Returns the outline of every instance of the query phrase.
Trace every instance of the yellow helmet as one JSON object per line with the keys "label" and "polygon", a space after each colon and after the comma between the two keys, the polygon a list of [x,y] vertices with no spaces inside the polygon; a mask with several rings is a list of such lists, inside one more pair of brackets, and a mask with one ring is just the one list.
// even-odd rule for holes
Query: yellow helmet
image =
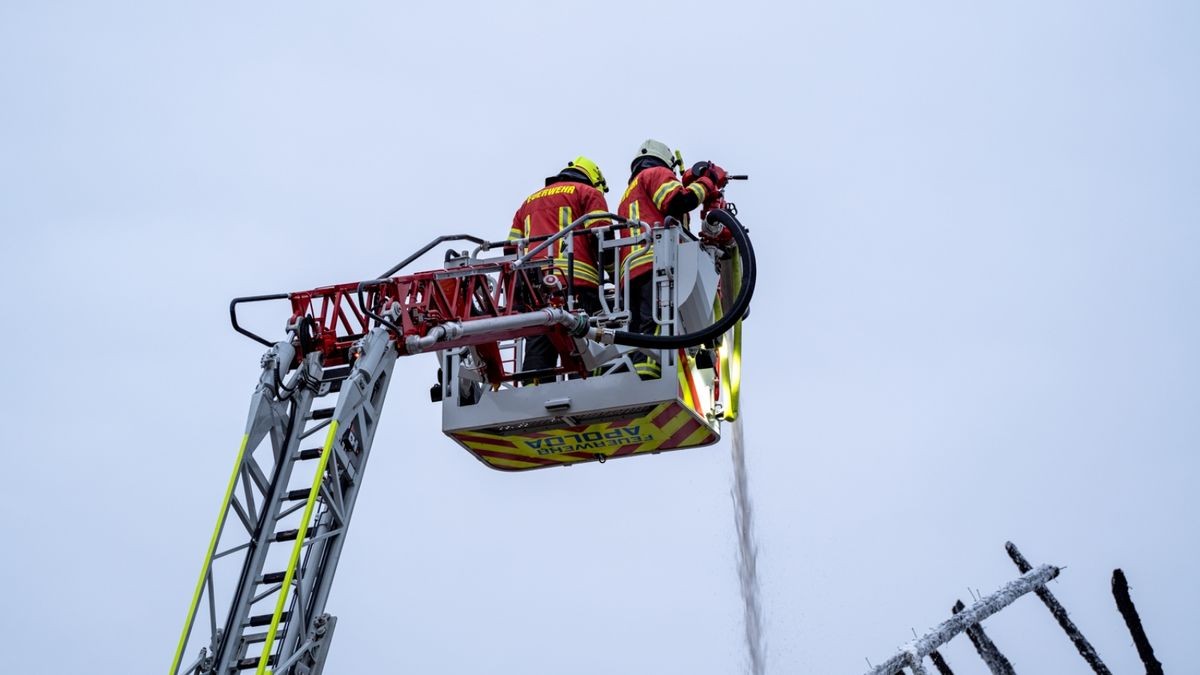
{"label": "yellow helmet", "polygon": [[606,181],[600,169],[596,163],[584,156],[580,156],[568,163],[568,168],[576,169],[586,175],[591,184],[595,187],[606,193],[609,191]]}

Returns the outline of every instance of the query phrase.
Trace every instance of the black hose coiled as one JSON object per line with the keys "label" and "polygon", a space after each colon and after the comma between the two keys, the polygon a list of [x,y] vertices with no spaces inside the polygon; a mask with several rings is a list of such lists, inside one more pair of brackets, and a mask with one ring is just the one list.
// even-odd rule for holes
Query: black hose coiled
{"label": "black hose coiled", "polygon": [[720,320],[702,330],[686,334],[665,336],[650,335],[625,331],[615,331],[614,340],[616,344],[643,348],[660,349],[679,349],[709,343],[726,332],[747,313],[756,282],[756,264],[754,252],[748,234],[736,217],[724,210],[714,210],[708,214],[707,221],[722,224],[729,229],[738,248],[742,261],[742,281],[740,290],[731,307]]}

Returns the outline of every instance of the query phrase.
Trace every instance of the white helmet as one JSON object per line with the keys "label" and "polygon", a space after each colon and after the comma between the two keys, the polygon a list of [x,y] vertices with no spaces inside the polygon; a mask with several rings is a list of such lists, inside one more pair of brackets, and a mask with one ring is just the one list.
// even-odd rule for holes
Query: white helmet
{"label": "white helmet", "polygon": [[640,144],[637,154],[634,159],[635,162],[643,156],[651,156],[660,159],[669,167],[674,167],[677,162],[675,156],[667,145],[659,141],[653,139],[649,139]]}

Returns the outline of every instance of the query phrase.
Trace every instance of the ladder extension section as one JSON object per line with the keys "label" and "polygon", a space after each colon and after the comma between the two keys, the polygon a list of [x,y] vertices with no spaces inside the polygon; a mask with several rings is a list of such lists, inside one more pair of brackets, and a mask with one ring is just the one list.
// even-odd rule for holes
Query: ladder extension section
{"label": "ladder extension section", "polygon": [[295,347],[288,341],[277,343],[263,356],[261,378],[251,401],[247,425],[171,666],[170,675],[232,675],[238,673],[320,675],[337,620],[324,612],[398,352],[387,330],[374,327],[348,350],[355,357],[350,365],[323,367],[321,352],[309,352],[296,364]]}

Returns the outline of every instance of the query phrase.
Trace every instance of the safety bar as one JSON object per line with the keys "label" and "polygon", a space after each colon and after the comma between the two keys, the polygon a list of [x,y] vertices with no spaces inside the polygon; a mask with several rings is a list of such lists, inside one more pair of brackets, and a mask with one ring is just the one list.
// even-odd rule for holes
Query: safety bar
{"label": "safety bar", "polygon": [[[625,227],[625,219],[621,219],[621,222],[589,229],[589,233],[593,231],[606,231],[615,228]],[[553,234],[547,234],[545,235],[532,236],[521,240],[528,243],[541,242],[557,235]],[[516,244],[515,240],[489,244],[493,247],[506,246],[512,246]],[[592,214],[596,217],[605,217],[600,214]]]}
{"label": "safety bar", "polygon": [[237,306],[241,304],[274,300],[287,299],[290,297],[288,293],[280,293],[276,294],[239,297],[232,300],[230,304],[230,316],[232,325],[235,331],[256,341],[268,347],[272,347],[274,343],[240,326],[237,316]]}
{"label": "safety bar", "polygon": [[561,239],[581,225],[590,221],[604,219],[611,220],[615,223],[627,224],[632,222],[636,224],[645,225],[639,221],[632,221],[612,213],[591,213],[581,216],[552,236],[542,242],[534,248],[528,251],[514,262],[514,265],[519,267],[527,262],[534,256],[544,250],[555,242]]}
{"label": "safety bar", "polygon": [[465,240],[477,244],[486,249],[496,246],[503,246],[505,242],[489,242],[481,238],[470,235],[461,234],[457,235],[447,235],[439,236],[410,256],[377,277],[380,279],[391,278],[398,271],[425,254],[441,243],[449,241]]}

